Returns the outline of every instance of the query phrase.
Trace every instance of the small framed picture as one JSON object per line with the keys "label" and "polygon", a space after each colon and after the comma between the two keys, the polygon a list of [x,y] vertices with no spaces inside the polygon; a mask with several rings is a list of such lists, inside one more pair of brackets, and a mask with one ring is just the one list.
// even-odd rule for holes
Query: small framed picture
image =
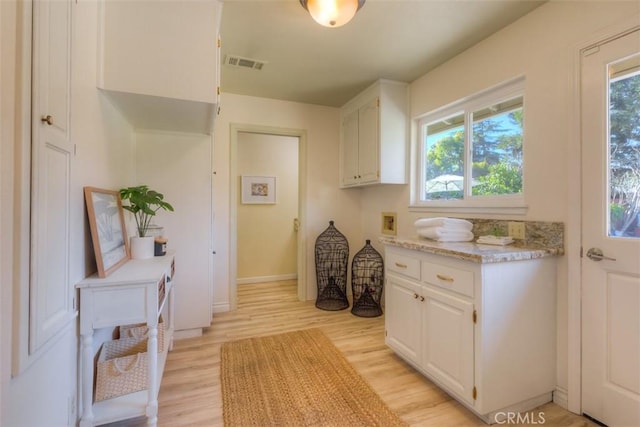
{"label": "small framed picture", "polygon": [[397,235],[396,220],[396,212],[383,212],[381,215],[382,222],[381,231],[383,234],[392,235]]}
{"label": "small framed picture", "polygon": [[241,200],[243,204],[276,204],[276,177],[272,176],[241,176],[241,183],[242,195]]}
{"label": "small framed picture", "polygon": [[84,187],[84,191],[88,217],[95,255],[98,273],[98,277],[103,278],[122,265],[130,258],[129,248],[120,195],[118,191],[89,187]]}

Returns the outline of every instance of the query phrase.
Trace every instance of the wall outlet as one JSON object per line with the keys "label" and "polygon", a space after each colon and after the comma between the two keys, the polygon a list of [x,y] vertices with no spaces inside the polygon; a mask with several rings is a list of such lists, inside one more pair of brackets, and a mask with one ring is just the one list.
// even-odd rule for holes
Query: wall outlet
{"label": "wall outlet", "polygon": [[509,222],[508,225],[508,235],[514,238],[515,239],[521,239],[521,240],[525,239],[525,223],[523,222]]}

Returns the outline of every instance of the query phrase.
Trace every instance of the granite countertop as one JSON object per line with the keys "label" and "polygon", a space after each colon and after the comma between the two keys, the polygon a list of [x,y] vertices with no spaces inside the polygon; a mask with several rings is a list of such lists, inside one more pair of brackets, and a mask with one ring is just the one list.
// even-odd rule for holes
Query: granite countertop
{"label": "granite countertop", "polygon": [[493,263],[526,260],[563,255],[565,251],[561,248],[547,247],[526,247],[516,246],[516,243],[503,246],[480,244],[473,242],[466,242],[444,243],[416,237],[411,238],[391,237],[381,236],[378,241],[383,244],[409,249],[416,250],[427,253],[451,257],[467,261],[479,263]]}

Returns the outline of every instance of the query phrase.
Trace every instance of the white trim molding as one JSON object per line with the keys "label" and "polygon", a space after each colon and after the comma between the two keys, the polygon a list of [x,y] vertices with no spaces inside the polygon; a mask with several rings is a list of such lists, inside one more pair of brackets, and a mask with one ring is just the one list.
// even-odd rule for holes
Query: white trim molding
{"label": "white trim molding", "polygon": [[237,284],[239,285],[257,283],[263,283],[281,281],[291,280],[295,280],[299,277],[297,273],[291,273],[293,274],[288,274],[265,276],[258,276],[242,278],[237,278]]}

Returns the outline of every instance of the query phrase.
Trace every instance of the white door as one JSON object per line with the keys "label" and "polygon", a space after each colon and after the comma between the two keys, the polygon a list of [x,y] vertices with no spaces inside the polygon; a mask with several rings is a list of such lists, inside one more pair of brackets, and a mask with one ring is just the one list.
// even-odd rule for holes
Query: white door
{"label": "white door", "polygon": [[69,277],[70,259],[70,185],[74,151],[70,133],[71,34],[71,1],[36,1],[33,6],[33,21],[32,138],[31,272],[30,295],[30,331],[29,352],[33,353],[57,333],[74,318],[73,287]]}
{"label": "white door", "polygon": [[342,185],[353,185],[358,183],[358,151],[359,141],[358,129],[359,117],[358,110],[355,110],[343,118],[342,127],[342,162]]}
{"label": "white door", "polygon": [[358,133],[359,137],[358,158],[358,178],[361,183],[377,182],[379,176],[379,157],[378,153],[379,147],[379,101],[377,96],[359,109],[359,120]]}
{"label": "white door", "polygon": [[584,413],[610,426],[640,426],[640,29],[585,51],[582,58],[581,106],[582,122],[582,213],[583,217],[582,242],[583,250],[582,269],[582,408]]}
{"label": "white door", "polygon": [[449,390],[468,403],[473,404],[474,399],[472,390],[474,386],[474,324],[472,320],[473,308],[473,303],[424,286],[421,292],[425,299],[424,303],[423,334],[423,368]]}
{"label": "white door", "polygon": [[385,284],[386,334],[386,343],[395,350],[403,355],[416,365],[421,364],[421,350],[422,330],[421,315],[423,307],[419,299],[421,291],[421,286],[412,281],[406,280],[388,273]]}

